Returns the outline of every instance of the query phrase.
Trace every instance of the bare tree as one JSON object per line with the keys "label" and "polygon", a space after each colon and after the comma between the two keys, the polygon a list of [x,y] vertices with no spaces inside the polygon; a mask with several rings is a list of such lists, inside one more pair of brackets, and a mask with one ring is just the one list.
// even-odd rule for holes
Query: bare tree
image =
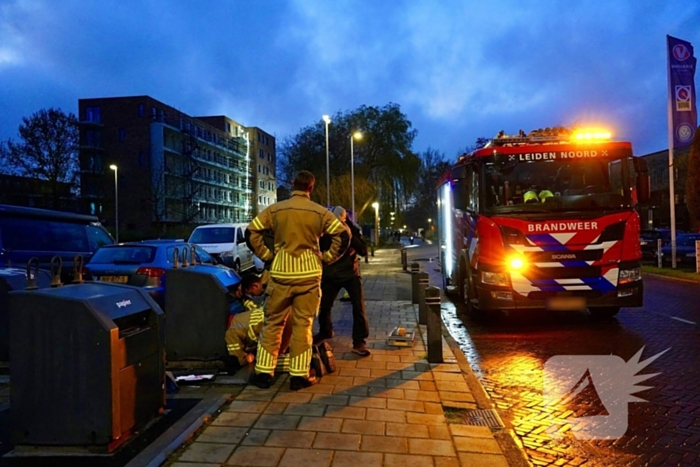
{"label": "bare tree", "polygon": [[78,185],[78,152],[79,134],[77,117],[71,113],[64,113],[61,109],[51,108],[40,110],[29,117],[23,117],[23,122],[19,127],[20,142],[16,142],[10,139],[0,143],[0,160],[2,164],[2,170],[6,173],[45,180],[49,181],[53,207],[58,209],[62,192],[61,183],[68,183],[76,190]]}

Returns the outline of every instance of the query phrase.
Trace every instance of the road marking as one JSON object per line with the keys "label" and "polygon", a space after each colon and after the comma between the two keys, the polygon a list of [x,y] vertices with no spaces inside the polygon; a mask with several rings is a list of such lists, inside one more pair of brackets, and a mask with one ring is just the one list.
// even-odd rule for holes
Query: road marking
{"label": "road marking", "polygon": [[685,323],[694,325],[698,323],[681,318],[673,316],[670,316],[670,318],[675,320],[680,321]]}

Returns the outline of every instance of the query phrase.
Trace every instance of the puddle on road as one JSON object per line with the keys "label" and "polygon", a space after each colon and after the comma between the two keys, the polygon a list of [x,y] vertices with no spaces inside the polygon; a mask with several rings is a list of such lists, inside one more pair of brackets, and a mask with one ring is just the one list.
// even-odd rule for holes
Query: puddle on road
{"label": "puddle on road", "polygon": [[472,369],[483,385],[497,410],[511,425],[532,464],[537,465],[576,466],[584,464],[588,466],[609,466],[632,465],[636,457],[616,450],[613,441],[584,441],[576,439],[571,432],[572,425],[566,421],[573,416],[583,416],[577,412],[587,407],[545,406],[543,392],[543,361],[524,349],[508,351],[499,356],[492,355],[486,360],[481,356],[460,317],[460,309],[451,301],[442,301],[441,312],[444,324],[465,355]]}

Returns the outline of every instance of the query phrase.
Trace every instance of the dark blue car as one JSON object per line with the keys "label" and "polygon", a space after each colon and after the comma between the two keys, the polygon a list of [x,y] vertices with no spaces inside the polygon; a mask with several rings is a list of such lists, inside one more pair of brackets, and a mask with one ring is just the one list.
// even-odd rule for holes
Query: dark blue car
{"label": "dark blue car", "polygon": [[[696,251],[695,242],[700,239],[700,233],[695,233],[693,234],[685,234],[677,236],[676,243],[676,256],[677,264],[686,265],[695,265],[696,261]],[[663,264],[671,264],[672,258],[671,244],[670,243],[662,248],[663,260]]]}
{"label": "dark blue car", "polygon": [[[185,258],[185,247],[194,249],[196,262],[204,264],[216,264],[214,258],[197,245],[189,244],[181,241],[153,240],[104,246],[96,251],[86,266],[87,272],[93,280],[126,284],[145,288],[158,304],[163,308],[165,297],[165,271],[173,267],[174,251],[178,247],[180,262]],[[190,254],[186,259],[190,262]]]}

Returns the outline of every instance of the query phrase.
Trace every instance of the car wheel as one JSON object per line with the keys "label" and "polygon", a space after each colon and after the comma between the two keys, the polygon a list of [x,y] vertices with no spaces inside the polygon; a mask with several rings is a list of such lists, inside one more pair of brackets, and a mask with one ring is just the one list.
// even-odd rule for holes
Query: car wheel
{"label": "car wheel", "polygon": [[611,306],[609,307],[601,307],[593,308],[589,309],[590,313],[595,319],[599,319],[603,320],[610,319],[616,315],[617,315],[620,310],[620,307]]}

